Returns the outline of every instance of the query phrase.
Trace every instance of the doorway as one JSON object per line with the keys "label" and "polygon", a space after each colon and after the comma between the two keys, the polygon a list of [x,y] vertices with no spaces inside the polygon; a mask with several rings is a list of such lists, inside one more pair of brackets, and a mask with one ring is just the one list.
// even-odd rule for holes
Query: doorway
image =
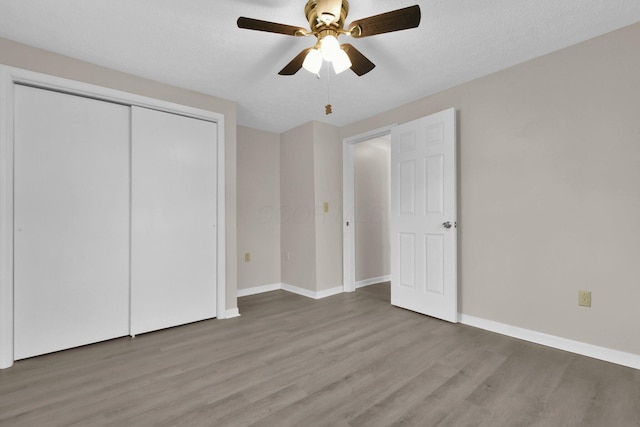
{"label": "doorway", "polygon": [[399,125],[395,125],[343,140],[343,282],[344,292],[354,292],[358,284],[365,285],[356,275],[357,259],[357,244],[356,233],[359,218],[356,212],[355,177],[355,147],[360,143],[391,134],[391,213],[390,217],[391,263],[391,303],[396,306],[452,322],[458,322],[457,303],[457,290],[456,141],[456,112],[453,108]]}
{"label": "doorway", "polygon": [[343,266],[344,292],[352,292],[359,288],[390,281],[391,277],[390,264],[390,142],[391,129],[394,125],[343,140]]}

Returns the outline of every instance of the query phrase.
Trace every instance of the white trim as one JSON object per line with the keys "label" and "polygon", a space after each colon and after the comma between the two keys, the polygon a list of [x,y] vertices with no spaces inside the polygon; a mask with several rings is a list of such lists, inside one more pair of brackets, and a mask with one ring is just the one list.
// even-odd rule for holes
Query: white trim
{"label": "white trim", "polygon": [[562,350],[597,359],[629,367],[636,369],[640,369],[640,355],[632,354],[599,346],[525,329],[501,323],[472,316],[463,314],[459,314],[459,321],[464,324],[508,336]]}
{"label": "white trim", "polygon": [[316,299],[316,292],[312,291],[302,288],[282,283],[284,284],[281,285],[281,289],[292,293],[304,296],[309,298]]}
{"label": "white trim", "polygon": [[244,289],[239,289],[236,296],[241,297],[259,294],[278,290],[282,290],[299,295],[314,299],[321,299],[338,294],[343,293],[343,286],[337,286],[332,288],[319,291],[313,291],[287,284],[281,283],[265,285]]}
{"label": "white trim", "polygon": [[343,288],[344,292],[352,292],[356,290],[355,275],[355,188],[354,190],[355,173],[353,147],[355,144],[367,141],[372,139],[390,135],[393,128],[397,126],[397,122],[390,125],[350,137],[343,139]]}
{"label": "white trim", "polygon": [[239,310],[237,307],[232,309],[226,310],[226,315],[225,319],[229,319],[241,316],[239,312]]}
{"label": "white trim", "polygon": [[[225,155],[225,146],[226,144],[224,115],[218,114],[217,125],[218,130],[217,141],[218,144],[217,157],[217,237],[216,266],[217,276],[216,281],[217,285],[216,294],[216,311],[218,319],[229,318],[226,309],[226,201],[226,181],[225,177],[226,171],[225,166],[226,162]],[[224,317],[219,316],[224,313]]]}
{"label": "white trim", "polygon": [[398,123],[392,123],[392,124],[359,134],[343,139],[343,143],[350,144],[354,144],[367,141],[372,139],[384,137],[390,135],[391,131],[394,127],[398,126]]}
{"label": "white trim", "polygon": [[342,293],[343,293],[343,286],[337,286],[332,288],[323,290],[316,292],[316,296],[315,299],[321,299],[335,295]]}
{"label": "white trim", "polygon": [[291,285],[282,283],[281,289],[286,291],[314,299],[320,299],[335,295],[343,292],[343,286],[338,286],[330,289],[319,291],[311,291],[306,289]]}
{"label": "white trim", "polygon": [[222,114],[90,84],[6,66],[0,64],[0,369],[9,368],[13,363],[13,210],[13,88],[16,83],[69,93],[122,104],[147,108],[192,117],[217,123],[218,143],[218,187],[217,214],[218,218],[217,237],[217,271],[216,314],[221,320],[229,315],[226,309],[226,228],[225,205],[225,136],[224,115]]}
{"label": "white trim", "polygon": [[13,194],[13,96],[12,84],[8,70],[0,66],[0,369],[9,368],[13,363],[13,345],[14,341],[13,332]]}
{"label": "white trim", "polygon": [[387,282],[391,280],[391,275],[388,275],[384,276],[376,277],[358,281],[355,284],[356,289],[376,284],[384,282]]}
{"label": "white trim", "polygon": [[111,102],[158,110],[219,123],[224,121],[224,115],[210,111],[135,94],[105,87],[31,71],[0,65],[0,68],[4,68],[8,73],[9,77],[14,84],[21,84],[53,90]]}
{"label": "white trim", "polygon": [[259,286],[250,288],[242,289],[237,289],[237,297],[242,297],[269,292],[282,289],[282,285],[279,283],[275,283],[277,284],[272,284]]}
{"label": "white trim", "polygon": [[355,183],[354,162],[354,145],[343,140],[343,220],[342,224],[343,228],[343,284],[344,292],[352,292],[356,290],[355,283],[355,226],[354,222],[355,216],[355,191],[354,187]]}

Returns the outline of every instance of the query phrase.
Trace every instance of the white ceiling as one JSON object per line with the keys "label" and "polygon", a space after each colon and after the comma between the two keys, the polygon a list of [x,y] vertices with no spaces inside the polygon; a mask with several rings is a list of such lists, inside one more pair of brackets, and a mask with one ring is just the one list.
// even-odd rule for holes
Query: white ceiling
{"label": "white ceiling", "polygon": [[[235,101],[238,106],[238,124],[280,133],[312,119],[342,126],[456,85],[640,21],[640,1],[636,0],[351,0],[347,22],[415,4],[422,8],[420,28],[349,41],[378,66],[368,74],[359,78],[350,71],[327,77],[324,66],[321,80],[303,70],[288,78],[277,74],[299,51],[314,44],[315,40],[239,29],[235,26],[237,18],[243,16],[308,28],[304,12],[304,0],[0,0],[0,36],[125,72]],[[334,114],[324,115],[328,93]]]}

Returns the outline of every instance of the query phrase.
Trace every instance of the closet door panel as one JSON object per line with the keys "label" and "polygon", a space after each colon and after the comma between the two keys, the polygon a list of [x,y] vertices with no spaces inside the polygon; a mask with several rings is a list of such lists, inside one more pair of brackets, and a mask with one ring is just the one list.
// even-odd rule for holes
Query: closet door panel
{"label": "closet door panel", "polygon": [[132,106],[132,248],[131,293],[132,333],[136,334],[215,317],[216,313],[216,183],[217,124],[210,122]]}
{"label": "closet door panel", "polygon": [[19,359],[127,335],[129,331],[129,180],[130,107],[24,86],[15,86],[15,175],[14,306],[15,358]]}

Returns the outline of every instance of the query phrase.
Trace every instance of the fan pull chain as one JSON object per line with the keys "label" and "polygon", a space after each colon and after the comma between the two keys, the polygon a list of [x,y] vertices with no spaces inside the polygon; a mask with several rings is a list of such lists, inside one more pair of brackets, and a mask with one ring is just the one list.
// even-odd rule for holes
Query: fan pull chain
{"label": "fan pull chain", "polygon": [[330,71],[328,66],[326,67],[327,71],[327,104],[325,107],[325,114],[328,115],[332,114],[332,106],[330,100]]}

